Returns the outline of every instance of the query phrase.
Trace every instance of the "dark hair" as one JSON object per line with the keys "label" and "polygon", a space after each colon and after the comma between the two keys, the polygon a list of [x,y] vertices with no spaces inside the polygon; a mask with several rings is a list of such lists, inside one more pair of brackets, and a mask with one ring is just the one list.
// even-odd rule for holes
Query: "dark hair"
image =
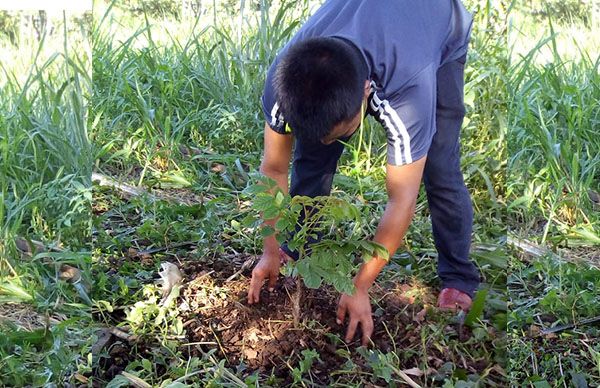
{"label": "dark hair", "polygon": [[277,65],[274,86],[281,112],[297,138],[304,141],[318,141],[329,134],[335,125],[352,118],[359,112],[364,94],[364,83],[367,77],[366,67],[358,49],[341,39],[331,37],[308,38],[291,46]]}

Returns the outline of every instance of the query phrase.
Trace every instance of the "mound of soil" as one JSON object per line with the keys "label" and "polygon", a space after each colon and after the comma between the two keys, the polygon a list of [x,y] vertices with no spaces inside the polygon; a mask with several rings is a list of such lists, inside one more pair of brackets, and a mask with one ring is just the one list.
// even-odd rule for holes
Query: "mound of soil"
{"label": "mound of soil", "polygon": [[[348,360],[348,347],[360,346],[360,328],[353,343],[348,344],[343,343],[346,327],[335,322],[339,293],[327,286],[316,289],[304,289],[301,304],[301,318],[299,326],[294,328],[291,297],[296,291],[295,282],[280,276],[274,291],[270,293],[263,287],[258,305],[247,305],[247,289],[249,282],[250,271],[236,280],[226,281],[232,271],[217,272],[221,264],[212,263],[209,271],[199,269],[204,265],[186,266],[185,271],[191,280],[183,292],[183,302],[189,310],[185,325],[190,343],[199,343],[196,348],[190,346],[190,353],[197,355],[210,349],[218,349],[218,356],[226,359],[230,367],[239,368],[241,364],[248,373],[255,371],[272,373],[287,380],[303,349],[314,349],[320,354],[320,361],[313,364],[311,371],[317,379],[316,383],[325,384],[330,380],[329,372],[341,369]],[[393,346],[419,347],[418,322],[422,317],[416,306],[410,305],[415,299],[401,296],[403,289],[377,295],[380,307],[375,312],[375,331],[371,339],[377,348],[383,351],[392,350]],[[361,360],[354,360],[357,365]]]}
{"label": "mound of soil", "polygon": [[[318,289],[303,289],[300,321],[295,327],[292,309],[292,298],[296,290],[296,281],[280,276],[273,292],[262,289],[259,304],[247,305],[247,289],[250,282],[252,257],[241,255],[234,257],[183,261],[180,266],[185,278],[178,302],[186,337],[177,339],[185,355],[204,358],[208,352],[214,352],[215,359],[225,359],[227,367],[242,378],[257,372],[263,376],[278,377],[277,386],[288,386],[294,383],[292,369],[298,368],[305,349],[315,350],[319,356],[312,364],[310,374],[314,384],[327,385],[337,382],[347,383],[344,371],[355,375],[373,371],[370,356],[356,349],[360,346],[361,333],[359,328],[352,343],[344,343],[346,325],[336,324],[336,312],[339,293],[330,287],[324,286]],[[372,338],[374,348],[384,353],[393,352],[401,358],[397,367],[414,370],[416,381],[425,372],[430,376],[449,362],[475,373],[482,373],[489,365],[489,361],[478,363],[468,362],[459,355],[450,353],[445,344],[426,345],[421,335],[424,325],[431,325],[430,309],[425,307],[436,302],[432,290],[420,284],[398,284],[391,282],[387,284],[377,284],[370,290],[375,328]],[[132,357],[152,359],[156,347],[151,338],[124,339],[113,336],[101,346],[108,351],[109,358],[102,358],[94,375],[101,381],[109,381],[133,361]],[[471,334],[448,326],[440,328],[448,338]],[[414,367],[420,365],[425,356],[429,370],[421,371]],[[156,365],[158,375],[166,372],[164,365]],[[382,378],[378,383],[386,384]]]}

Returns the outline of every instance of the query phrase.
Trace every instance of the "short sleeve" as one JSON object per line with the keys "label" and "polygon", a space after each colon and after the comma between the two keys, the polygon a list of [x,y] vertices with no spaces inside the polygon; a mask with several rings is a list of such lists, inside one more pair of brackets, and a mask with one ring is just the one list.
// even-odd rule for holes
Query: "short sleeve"
{"label": "short sleeve", "polygon": [[369,100],[369,111],[385,128],[387,136],[387,162],[392,165],[402,165],[409,164],[426,156],[436,130],[435,119],[436,95],[436,74],[435,66],[431,64],[414,76],[403,86],[402,90],[388,95],[374,87]]}
{"label": "short sleeve", "polygon": [[461,1],[456,0],[452,2],[453,6],[453,11],[451,16],[450,25],[451,30],[442,51],[442,58],[441,65],[454,61],[466,55],[470,38],[473,22],[472,14],[465,8]]}
{"label": "short sleeve", "polygon": [[274,131],[282,134],[289,133],[288,127],[279,108],[274,88],[273,82],[277,60],[271,66],[268,72],[264,87],[263,94],[261,98],[262,107],[265,120]]}

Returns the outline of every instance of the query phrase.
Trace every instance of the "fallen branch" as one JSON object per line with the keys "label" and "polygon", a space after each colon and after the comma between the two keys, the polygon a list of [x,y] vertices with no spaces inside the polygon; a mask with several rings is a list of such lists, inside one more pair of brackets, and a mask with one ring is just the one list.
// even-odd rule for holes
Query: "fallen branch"
{"label": "fallen branch", "polygon": [[124,378],[128,380],[131,384],[132,385],[137,388],[152,388],[152,385],[151,385],[140,378],[134,375],[124,371],[122,371],[121,374]]}
{"label": "fallen branch", "polygon": [[113,327],[109,329],[109,332],[113,335],[119,338],[127,341],[130,342],[137,340],[137,336],[126,332],[114,327]]}
{"label": "fallen branch", "polygon": [[523,239],[519,239],[513,236],[508,235],[507,239],[507,243],[520,250],[528,254],[537,258],[549,256],[553,258],[560,258],[555,253],[548,249],[535,244],[527,240]]}
{"label": "fallen branch", "polygon": [[225,282],[229,282],[233,280],[241,274],[248,269],[250,269],[254,265],[256,261],[256,257],[252,255],[252,257],[248,259],[242,264],[241,268],[225,280]]}
{"label": "fallen branch", "polygon": [[91,350],[92,355],[96,357],[106,348],[111,345],[114,341],[114,337],[124,340],[128,342],[132,342],[136,340],[137,336],[128,333],[115,327],[104,327],[99,329],[96,333],[98,338],[96,342],[92,345]]}
{"label": "fallen branch", "polygon": [[144,190],[130,185],[118,182],[112,178],[102,174],[98,173],[92,173],[92,181],[98,182],[99,185],[113,188],[118,190],[125,194],[132,196],[139,196],[144,194],[148,194],[151,198],[155,197],[152,194],[148,193]]}
{"label": "fallen branch", "polygon": [[153,254],[178,248],[186,247],[190,246],[197,245],[198,241],[186,241],[167,246],[161,247],[152,248],[144,250],[141,250],[136,252],[138,255],[142,255]]}
{"label": "fallen branch", "polygon": [[507,239],[508,244],[530,256],[537,258],[548,258],[554,260],[566,261],[577,264],[583,262],[594,267],[598,268],[600,265],[594,261],[594,257],[580,257],[579,259],[574,251],[569,251],[568,248],[560,249],[558,254],[547,248],[536,244],[526,239],[520,239],[509,235]]}
{"label": "fallen branch", "polygon": [[585,319],[575,323],[568,324],[556,326],[551,328],[545,329],[540,332],[541,335],[546,335],[556,333],[575,328],[596,323],[600,323],[600,316],[591,318]]}
{"label": "fallen branch", "polygon": [[168,195],[151,193],[144,189],[127,184],[118,182],[118,181],[106,175],[94,172],[92,175],[92,181],[97,182],[100,186],[109,187],[118,190],[127,197],[135,197],[145,195],[152,202],[159,200],[163,200],[181,205],[189,206],[190,203]]}

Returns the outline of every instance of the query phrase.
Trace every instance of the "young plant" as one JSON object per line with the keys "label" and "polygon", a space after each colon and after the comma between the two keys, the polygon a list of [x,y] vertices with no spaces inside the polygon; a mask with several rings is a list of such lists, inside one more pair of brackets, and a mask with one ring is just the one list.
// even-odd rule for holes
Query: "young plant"
{"label": "young plant", "polygon": [[[301,351],[302,358],[299,360],[298,367],[292,368],[292,375],[294,379],[294,384],[301,384],[305,386],[303,379],[303,375],[308,374],[310,377],[310,372],[315,361],[321,361],[320,356],[318,352],[312,349],[305,349]],[[310,380],[309,383],[313,383]]]}
{"label": "young plant", "polygon": [[[367,239],[363,232],[363,226],[368,223],[358,207],[347,200],[330,196],[309,197],[305,196],[291,196],[283,193],[274,180],[260,175],[255,184],[249,187],[248,193],[254,195],[253,208],[261,214],[262,225],[261,236],[266,237],[274,234],[279,244],[287,243],[288,248],[298,253],[298,260],[287,263],[283,268],[283,274],[299,279],[309,288],[319,288],[323,283],[333,286],[337,291],[349,294],[355,292],[352,279],[360,264],[360,260],[354,260],[359,254],[365,262],[376,256],[387,260],[390,256],[384,246]],[[298,280],[298,291],[294,308],[299,317],[299,302],[302,283]],[[275,219],[274,229],[263,221]]]}

